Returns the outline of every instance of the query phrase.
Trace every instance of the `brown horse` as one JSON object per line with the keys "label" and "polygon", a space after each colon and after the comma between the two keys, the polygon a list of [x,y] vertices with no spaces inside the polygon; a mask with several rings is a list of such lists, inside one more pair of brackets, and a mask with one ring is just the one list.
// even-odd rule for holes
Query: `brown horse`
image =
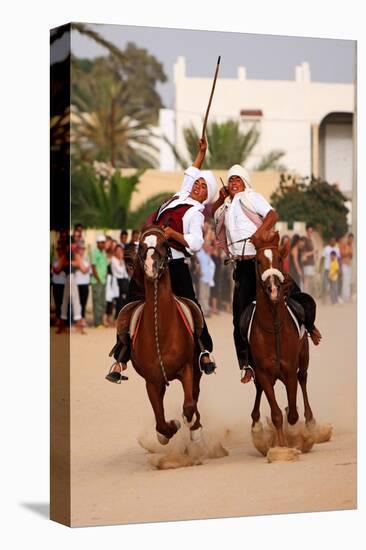
{"label": "brown horse", "polygon": [[[279,232],[265,232],[261,237],[252,237],[252,241],[257,250],[256,267],[256,310],[252,321],[249,344],[255,372],[256,397],[252,415],[252,435],[254,444],[261,453],[268,456],[268,460],[294,460],[299,451],[288,447],[296,447],[304,452],[309,450],[314,443],[329,440],[332,428],[328,425],[321,429],[315,424],[307,393],[307,374],[309,362],[309,345],[306,331],[298,329],[287,307],[285,299],[290,281],[282,272],[282,263],[288,252],[288,247],[279,248]],[[260,421],[260,401],[263,390],[267,398],[271,412],[272,430],[265,432]],[[277,402],[274,387],[276,380],[280,380],[286,387],[288,406],[286,410],[286,422],[285,427],[282,412]],[[305,426],[300,426],[296,403],[298,382],[302,390],[304,405]],[[271,448],[271,458],[267,453]]]}
{"label": "brown horse", "polygon": [[[157,436],[160,443],[167,444],[180,427],[180,422],[176,420],[166,421],[163,403],[166,388],[170,381],[177,379],[181,382],[184,391],[183,420],[190,428],[191,441],[199,441],[202,431],[197,403],[199,397],[201,372],[198,366],[198,360],[193,333],[189,329],[172,292],[168,265],[170,251],[164,231],[157,226],[148,226],[142,231],[137,255],[138,269],[143,275],[145,302],[141,317],[138,323],[138,330],[132,339],[131,360],[136,371],[145,379],[147,392],[155,415]],[[192,311],[193,318],[198,312]],[[122,319],[123,309],[120,314]]]}

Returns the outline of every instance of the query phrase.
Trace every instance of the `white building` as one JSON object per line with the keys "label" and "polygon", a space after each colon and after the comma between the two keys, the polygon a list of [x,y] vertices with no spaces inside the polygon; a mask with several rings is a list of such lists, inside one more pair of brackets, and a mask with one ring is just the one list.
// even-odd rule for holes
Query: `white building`
{"label": "white building", "polygon": [[[355,104],[355,88],[353,84],[347,84],[312,82],[309,64],[305,62],[295,68],[294,81],[274,80],[253,80],[246,77],[245,67],[239,67],[236,79],[218,77],[209,119],[220,122],[230,119],[240,119],[244,130],[255,124],[260,131],[260,140],[247,164],[249,168],[255,165],[263,155],[274,149],[283,149],[286,155],[281,160],[289,170],[293,170],[304,176],[321,176],[331,183],[338,183],[341,190],[348,195],[352,192],[353,184],[354,147],[353,142],[353,116]],[[187,156],[182,129],[192,124],[200,131],[212,85],[212,78],[187,77],[186,73],[185,58],[179,57],[174,67],[175,99],[175,111],[162,110],[160,121],[160,131],[172,141],[173,136],[178,151]],[[164,170],[173,170],[176,166],[167,145],[161,147],[160,168]]]}

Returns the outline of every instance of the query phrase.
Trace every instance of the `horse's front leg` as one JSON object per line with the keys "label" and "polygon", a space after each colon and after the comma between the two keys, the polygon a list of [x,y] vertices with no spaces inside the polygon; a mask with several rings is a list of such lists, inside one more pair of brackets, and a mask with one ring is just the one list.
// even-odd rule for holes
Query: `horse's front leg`
{"label": "horse's front leg", "polygon": [[198,440],[201,435],[201,430],[200,415],[197,407],[197,403],[199,395],[199,385],[201,373],[198,368],[194,369],[191,364],[187,364],[183,370],[181,380],[184,392],[183,417],[185,423],[190,429],[190,436],[192,441]]}
{"label": "horse's front leg", "polygon": [[280,447],[285,447],[285,439],[283,429],[283,415],[281,410],[276,400],[274,389],[274,383],[272,378],[270,375],[264,374],[259,381],[262,386],[268,401],[271,411],[271,418],[272,422],[275,427],[277,433],[278,443]]}
{"label": "horse's front leg", "polygon": [[173,420],[169,422],[166,421],[164,411],[163,401],[166,389],[165,383],[158,384],[150,382],[146,382],[146,386],[148,395],[155,414],[157,437],[160,443],[164,445],[168,443],[171,438],[173,437],[180,427],[180,424],[178,420]]}
{"label": "horse's front leg", "polygon": [[263,389],[260,384],[256,381],[255,382],[256,390],[256,394],[255,401],[251,415],[252,419],[252,428],[259,421],[260,417],[260,406],[261,398],[263,391]]}

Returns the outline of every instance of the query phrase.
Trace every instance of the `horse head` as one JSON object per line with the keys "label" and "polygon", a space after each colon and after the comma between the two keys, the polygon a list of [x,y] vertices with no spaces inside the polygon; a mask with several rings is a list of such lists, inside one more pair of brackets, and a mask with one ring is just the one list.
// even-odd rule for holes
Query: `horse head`
{"label": "horse head", "polygon": [[171,253],[165,233],[158,225],[149,225],[144,228],[141,233],[137,255],[148,281],[153,281],[160,278],[167,267],[169,259],[171,258]]}
{"label": "horse head", "polygon": [[285,281],[285,277],[282,271],[283,267],[283,259],[288,255],[288,246],[279,247],[279,235],[278,231],[269,230],[271,231],[265,231],[258,236],[251,237],[251,240],[257,250],[256,263],[257,279],[261,285],[265,293],[272,302],[276,303],[281,299],[283,287]]}

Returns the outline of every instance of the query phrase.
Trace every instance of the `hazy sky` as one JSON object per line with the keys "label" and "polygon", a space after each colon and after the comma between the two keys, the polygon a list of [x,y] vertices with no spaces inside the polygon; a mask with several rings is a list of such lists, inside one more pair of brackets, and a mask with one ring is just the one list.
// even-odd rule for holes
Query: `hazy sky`
{"label": "hazy sky", "polygon": [[[218,55],[221,55],[220,77],[236,78],[238,66],[246,66],[248,79],[294,80],[295,66],[304,61],[309,61],[312,81],[349,83],[355,80],[355,61],[356,41],[328,39],[246,34],[211,31],[202,31],[114,25],[89,25],[96,31],[122,49],[129,41],[147,49],[163,64],[169,82],[157,87],[166,107],[172,108],[174,99],[173,66],[179,55],[186,56],[186,70],[188,76],[213,77]],[[90,39],[74,31],[72,35],[72,52],[79,57],[92,58],[106,54],[106,50]]]}

